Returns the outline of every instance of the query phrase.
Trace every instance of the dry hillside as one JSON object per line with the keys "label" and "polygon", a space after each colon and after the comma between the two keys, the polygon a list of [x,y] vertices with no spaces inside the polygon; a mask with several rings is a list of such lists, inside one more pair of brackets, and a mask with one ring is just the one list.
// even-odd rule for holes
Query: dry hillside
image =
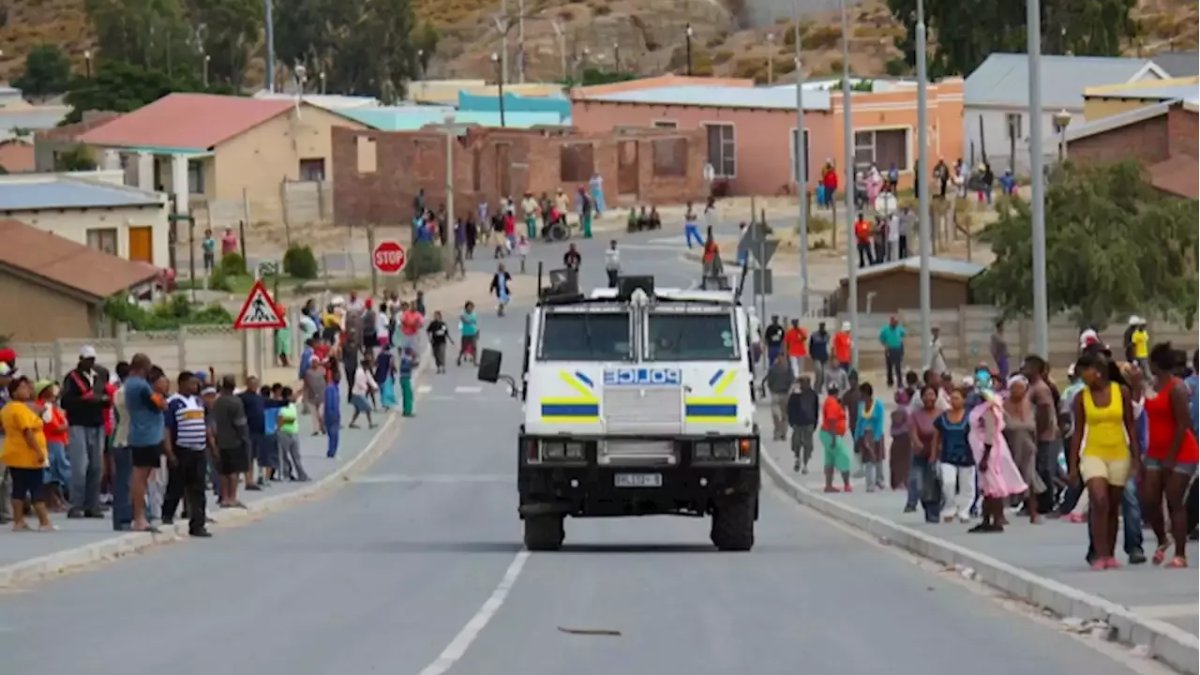
{"label": "dry hillside", "polygon": [[[527,80],[558,79],[565,68],[569,74],[586,65],[611,70],[618,55],[623,70],[644,73],[683,70],[685,62],[685,25],[693,25],[693,66],[695,71],[766,79],[768,59],[774,59],[776,76],[786,80],[794,69],[787,26],[770,23],[771,0],[524,0],[526,71]],[[492,77],[489,55],[501,47],[494,21],[506,1],[508,11],[515,16],[522,0],[414,0],[419,16],[436,24],[444,36],[428,76]],[[17,76],[26,53],[38,43],[49,42],[63,45],[82,71],[83,52],[93,44],[82,0],[0,0],[0,80]],[[1196,0],[1140,0],[1135,16],[1142,34],[1128,49],[1130,54],[1196,49],[1198,12]],[[851,67],[859,74],[883,74],[888,61],[899,56],[891,41],[900,28],[887,11],[883,0],[858,0],[852,16]],[[805,72],[813,76],[840,71],[840,29],[835,14],[818,8],[829,3],[805,2],[809,9],[803,19]],[[509,32],[510,47],[515,57],[518,32],[516,25]],[[554,24],[561,26],[564,48],[561,54]]]}

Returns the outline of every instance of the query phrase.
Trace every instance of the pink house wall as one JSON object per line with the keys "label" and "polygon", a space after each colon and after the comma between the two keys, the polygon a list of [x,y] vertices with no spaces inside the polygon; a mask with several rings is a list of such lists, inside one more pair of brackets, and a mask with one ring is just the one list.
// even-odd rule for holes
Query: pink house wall
{"label": "pink house wall", "polygon": [[[735,176],[728,180],[730,194],[773,195],[794,192],[791,167],[790,138],[796,123],[795,111],[784,110],[748,109],[610,102],[576,98],[572,106],[573,125],[585,132],[608,131],[618,126],[649,127],[658,122],[674,121],[679,129],[703,129],[706,123],[727,123],[734,125],[735,157]],[[805,124],[809,137],[809,179],[812,186],[824,158],[840,156],[832,128],[833,116],[826,112],[806,111]]]}
{"label": "pink house wall", "polygon": [[[657,122],[674,121],[680,129],[704,128],[705,123],[728,123],[734,126],[736,167],[734,177],[728,181],[729,195],[774,195],[794,191],[791,170],[790,140],[796,117],[793,110],[753,109],[710,106],[691,106],[603,101],[577,97],[572,102],[573,124],[584,132],[607,132],[616,127],[651,127]],[[908,135],[909,166],[901,167],[901,187],[911,187],[918,153],[916,86],[881,93],[856,93],[852,95],[852,124],[855,131],[874,129],[905,129]],[[928,86],[928,110],[930,171],[940,156],[950,164],[963,153],[963,80],[952,78]],[[826,158],[832,158],[840,168],[843,155],[843,108],[841,92],[833,92],[830,111],[806,111],[805,124],[809,137],[808,181],[811,190]],[[714,87],[731,86],[720,82],[713,82]]]}

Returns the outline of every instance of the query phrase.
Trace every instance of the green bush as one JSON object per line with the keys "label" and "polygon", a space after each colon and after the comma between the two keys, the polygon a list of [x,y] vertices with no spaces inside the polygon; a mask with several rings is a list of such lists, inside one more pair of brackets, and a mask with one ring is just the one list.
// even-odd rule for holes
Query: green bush
{"label": "green bush", "polygon": [[440,247],[427,242],[421,242],[408,250],[408,257],[406,266],[404,270],[405,278],[411,281],[415,281],[422,277],[444,271],[443,253]]}
{"label": "green bush", "polygon": [[235,252],[224,254],[221,258],[218,266],[214,273],[219,272],[226,276],[243,276],[247,275],[247,269],[246,262],[241,254]]}
{"label": "green bush", "polygon": [[221,267],[217,266],[210,275],[208,279],[208,289],[215,291],[233,292],[232,286],[230,280],[230,276],[224,273]]}
{"label": "green bush", "polygon": [[158,302],[149,309],[128,301],[124,296],[113,296],[106,301],[104,307],[105,316],[114,321],[128,325],[131,329],[140,331],[161,330],[175,330],[184,325],[231,325],[234,317],[216,302],[204,307],[192,306],[186,295],[177,294]]}
{"label": "green bush", "polygon": [[283,267],[284,273],[294,278],[308,280],[317,278],[319,274],[319,267],[311,247],[294,244],[285,251],[283,259]]}

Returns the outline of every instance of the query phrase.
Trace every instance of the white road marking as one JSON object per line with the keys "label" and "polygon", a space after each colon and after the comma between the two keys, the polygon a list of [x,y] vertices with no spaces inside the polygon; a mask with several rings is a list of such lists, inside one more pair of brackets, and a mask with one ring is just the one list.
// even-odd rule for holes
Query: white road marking
{"label": "white road marking", "polygon": [[478,394],[482,392],[482,386],[459,385],[455,387],[454,392],[457,394]]}
{"label": "white road marking", "polygon": [[422,394],[428,393],[433,390],[431,385],[419,385],[417,388],[417,393]]}
{"label": "white road marking", "polygon": [[470,483],[515,483],[515,476],[504,474],[431,474],[419,475],[397,474],[378,474],[367,476],[361,476],[351,481],[357,483],[371,483],[375,484],[388,483],[432,483],[447,484]]}
{"label": "white road marking", "polygon": [[519,551],[508,567],[503,577],[489,598],[433,662],[420,671],[419,675],[443,675],[460,659],[503,604],[521,572],[529,556],[529,551]]}

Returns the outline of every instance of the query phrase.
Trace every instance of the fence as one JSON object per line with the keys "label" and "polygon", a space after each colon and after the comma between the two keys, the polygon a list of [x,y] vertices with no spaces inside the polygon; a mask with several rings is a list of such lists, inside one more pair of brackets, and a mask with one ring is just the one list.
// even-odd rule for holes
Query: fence
{"label": "fence", "polygon": [[269,353],[272,343],[270,331],[236,331],[227,325],[182,326],[178,331],[158,331],[136,332],[119,328],[117,337],[92,339],[60,339],[52,342],[30,343],[15,343],[11,345],[18,355],[18,363],[23,373],[36,378],[58,379],[75,365],[81,347],[89,344],[97,350],[96,364],[112,369],[118,361],[128,361],[135,353],[144,353],[171,377],[185,369],[195,371],[212,369],[217,375],[232,374],[240,377],[248,373],[260,373],[271,364]]}
{"label": "fence", "polygon": [[[931,313],[931,323],[939,328],[945,357],[950,368],[967,369],[982,361],[992,363],[989,346],[995,323],[1000,315],[999,310],[990,306],[965,306],[957,310],[935,311]],[[1049,326],[1049,361],[1057,369],[1063,370],[1077,358],[1079,329],[1066,315],[1053,317]],[[891,314],[860,314],[858,337],[860,368],[881,368],[884,363],[883,349],[878,339],[879,331],[889,320]],[[1199,342],[1195,329],[1161,320],[1149,320],[1147,326],[1152,343],[1170,341],[1178,349],[1196,350]],[[1011,363],[1015,367],[1023,356],[1032,352],[1034,347],[1034,332],[1032,319],[1013,319],[1005,323],[1005,338],[1008,345]],[[913,310],[897,312],[898,319],[909,329],[905,344],[906,368],[919,370],[921,350],[920,337],[920,312]],[[1100,332],[1100,338],[1123,359],[1122,338],[1126,326],[1122,323],[1115,323]],[[827,323],[827,328],[832,332],[849,316],[839,313],[837,324]],[[802,322],[811,330],[820,319],[807,318]]]}

